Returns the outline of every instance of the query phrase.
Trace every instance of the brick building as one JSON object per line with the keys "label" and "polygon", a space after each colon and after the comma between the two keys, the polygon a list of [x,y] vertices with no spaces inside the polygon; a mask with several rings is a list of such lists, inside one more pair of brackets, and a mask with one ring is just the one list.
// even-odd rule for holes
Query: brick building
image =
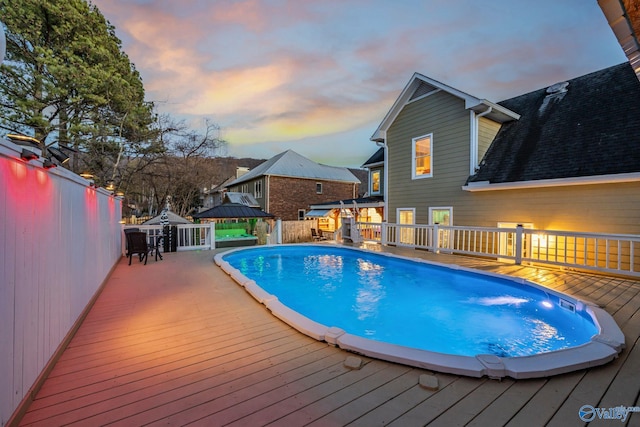
{"label": "brick building", "polygon": [[360,181],[348,168],[330,166],[318,164],[291,150],[288,150],[275,156],[228,184],[229,191],[252,194],[263,210],[270,213],[283,220],[302,220],[311,205],[326,202],[357,197]]}

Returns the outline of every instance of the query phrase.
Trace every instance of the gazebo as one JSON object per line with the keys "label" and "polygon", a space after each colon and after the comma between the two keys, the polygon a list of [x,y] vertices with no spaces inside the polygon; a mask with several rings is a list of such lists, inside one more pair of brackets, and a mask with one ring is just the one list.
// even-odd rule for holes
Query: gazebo
{"label": "gazebo", "polygon": [[240,246],[245,246],[258,244],[265,244],[267,241],[267,235],[272,225],[264,220],[274,220],[274,215],[257,208],[252,207],[239,203],[226,203],[193,215],[193,219],[216,223],[215,240],[217,247]]}

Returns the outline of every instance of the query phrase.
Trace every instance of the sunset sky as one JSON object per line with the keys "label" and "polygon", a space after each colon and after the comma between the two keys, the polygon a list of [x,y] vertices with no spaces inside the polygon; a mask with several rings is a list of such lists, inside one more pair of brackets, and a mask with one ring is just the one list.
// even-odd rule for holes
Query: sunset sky
{"label": "sunset sky", "polygon": [[116,34],[123,42],[123,48],[142,75],[148,99],[157,103],[161,111],[186,120],[194,129],[202,129],[205,118],[219,125],[228,144],[225,155],[240,157],[269,158],[289,148],[317,162],[333,165],[358,167],[378,148],[369,139],[414,72],[418,72],[472,95],[495,102],[626,61],[625,57],[596,0],[249,0],[229,1],[197,0],[91,0],[116,28]]}

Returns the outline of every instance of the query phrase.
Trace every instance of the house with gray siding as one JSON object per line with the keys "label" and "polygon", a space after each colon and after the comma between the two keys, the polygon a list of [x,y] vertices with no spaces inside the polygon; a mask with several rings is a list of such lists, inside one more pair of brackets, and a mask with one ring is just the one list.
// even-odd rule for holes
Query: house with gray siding
{"label": "house with gray siding", "polygon": [[628,62],[496,103],[466,93],[418,73],[414,74],[370,139],[385,148],[384,200],[387,221],[393,223],[460,225],[494,227],[512,227],[518,224],[538,229],[633,234],[640,233],[640,83]]}

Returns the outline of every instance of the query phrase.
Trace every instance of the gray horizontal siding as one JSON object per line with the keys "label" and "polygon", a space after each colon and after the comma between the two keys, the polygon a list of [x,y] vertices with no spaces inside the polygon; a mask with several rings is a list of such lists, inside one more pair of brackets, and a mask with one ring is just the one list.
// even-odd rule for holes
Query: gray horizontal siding
{"label": "gray horizontal siding", "polygon": [[478,161],[482,160],[489,147],[500,129],[501,125],[495,122],[484,117],[480,117],[478,121]]}
{"label": "gray horizontal siding", "polygon": [[[495,227],[498,222],[532,223],[536,228],[574,231],[640,234],[640,183],[609,184],[518,190],[508,190],[470,193],[461,189],[468,177],[469,169],[470,123],[469,114],[462,101],[444,92],[440,92],[405,106],[387,132],[389,174],[388,209],[388,222],[396,222],[396,208],[416,208],[416,223],[428,224],[428,207],[453,206],[453,225],[466,225]],[[416,180],[411,180],[411,148],[412,138],[433,132],[433,177]],[[479,159],[485,153],[499,126],[486,119],[480,118],[479,123]]]}
{"label": "gray horizontal siding", "polygon": [[[469,113],[465,110],[463,101],[445,92],[440,92],[405,106],[387,133],[389,152],[389,220],[395,220],[395,210],[399,207],[416,207],[416,222],[426,223],[428,211],[424,208],[430,200],[438,200],[449,199],[451,192],[461,187],[467,177],[469,166],[470,126]],[[411,180],[411,146],[413,138],[430,133],[433,133],[433,177],[415,180]]]}
{"label": "gray horizontal siding", "polygon": [[462,197],[458,198],[454,208],[454,220],[456,225],[496,226],[497,222],[531,222],[536,228],[574,231],[631,234],[640,234],[640,183],[625,183],[623,184],[593,185],[517,190],[511,190],[471,193],[462,192]]}

